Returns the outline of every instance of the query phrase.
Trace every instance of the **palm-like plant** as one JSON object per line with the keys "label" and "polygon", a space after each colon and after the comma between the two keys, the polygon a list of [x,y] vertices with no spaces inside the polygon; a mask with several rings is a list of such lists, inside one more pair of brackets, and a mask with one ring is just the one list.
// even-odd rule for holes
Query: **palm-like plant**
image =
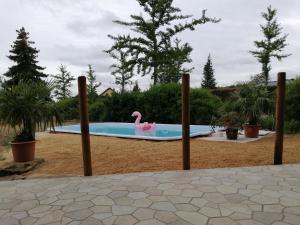
{"label": "palm-like plant", "polygon": [[44,130],[48,127],[53,128],[56,124],[60,124],[60,121],[58,113],[55,107],[55,103],[51,100],[50,96],[52,88],[51,84],[41,83],[23,83],[0,91],[0,122],[3,128],[10,129],[14,129],[15,133],[14,142],[18,142],[31,141],[35,140],[35,134],[36,130]]}
{"label": "palm-like plant", "polygon": [[252,84],[245,84],[240,87],[237,97],[237,98],[234,104],[236,109],[242,116],[246,121],[247,124],[252,125],[258,125],[259,120],[262,114],[267,111],[268,108],[270,104],[270,98],[268,97],[268,93],[266,89],[265,88],[256,86]]}

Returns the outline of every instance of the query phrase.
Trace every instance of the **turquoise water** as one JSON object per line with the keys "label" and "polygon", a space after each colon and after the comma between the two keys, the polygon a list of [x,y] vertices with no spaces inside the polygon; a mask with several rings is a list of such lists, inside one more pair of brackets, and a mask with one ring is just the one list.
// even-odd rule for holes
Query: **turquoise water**
{"label": "turquoise water", "polygon": [[[133,123],[90,123],[89,130],[90,128],[90,134],[97,135],[110,136],[119,137],[140,139],[157,140],[174,140],[182,138],[182,126],[179,124],[156,124],[156,128],[154,132],[150,133],[144,132],[140,132],[136,131]],[[211,126],[201,125],[190,125],[190,137],[201,136],[207,136],[213,131]],[[78,124],[76,125],[72,125],[57,127],[54,129],[59,132],[74,133],[80,133],[80,125]]]}

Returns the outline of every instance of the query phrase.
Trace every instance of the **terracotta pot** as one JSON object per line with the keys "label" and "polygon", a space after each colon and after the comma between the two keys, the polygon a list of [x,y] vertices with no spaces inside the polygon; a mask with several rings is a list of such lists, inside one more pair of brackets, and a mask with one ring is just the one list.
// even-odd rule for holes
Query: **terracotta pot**
{"label": "terracotta pot", "polygon": [[260,126],[256,125],[244,125],[243,128],[244,126],[245,137],[250,138],[257,138],[259,134],[259,132]]}
{"label": "terracotta pot", "polygon": [[27,142],[12,142],[11,144],[13,156],[15,162],[24,162],[31,161],[35,159],[35,145],[36,141],[31,141]]}
{"label": "terracotta pot", "polygon": [[238,136],[238,129],[236,128],[227,128],[226,131],[226,135],[227,139],[232,140],[237,140]]}

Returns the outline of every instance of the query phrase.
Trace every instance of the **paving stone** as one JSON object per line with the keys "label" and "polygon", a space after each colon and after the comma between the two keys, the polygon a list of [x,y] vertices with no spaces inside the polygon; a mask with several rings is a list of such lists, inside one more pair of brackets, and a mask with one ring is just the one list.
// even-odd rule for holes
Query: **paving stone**
{"label": "paving stone", "polygon": [[217,209],[212,208],[208,207],[204,207],[202,208],[201,208],[199,212],[204,215],[208,217],[220,217],[221,215],[220,211]]}
{"label": "paving stone", "polygon": [[157,210],[165,211],[174,212],[176,211],[176,209],[173,204],[172,204],[168,202],[155,202],[157,203],[153,203],[150,208]]}
{"label": "paving stone", "polygon": [[239,223],[239,225],[265,225],[265,224],[252,220],[242,220],[238,221]]}
{"label": "paving stone", "polygon": [[195,205],[196,206],[201,208],[202,207],[208,203],[208,201],[202,198],[193,198],[191,202],[191,204]]}
{"label": "paving stone", "polygon": [[35,220],[36,222],[38,218],[31,217],[27,217],[20,220],[21,225],[30,225],[34,224]]}
{"label": "paving stone", "polygon": [[75,210],[85,209],[93,206],[93,204],[89,201],[83,201],[81,202],[75,202],[63,207],[63,211],[66,212],[77,211]]}
{"label": "paving stone", "polygon": [[283,216],[282,215],[278,213],[268,212],[254,212],[253,217],[253,219],[264,224],[271,224],[277,221],[280,221],[281,220]]}
{"label": "paving stone", "polygon": [[168,198],[171,202],[175,204],[176,203],[189,203],[191,200],[191,198],[189,197],[173,196],[168,196]]}
{"label": "paving stone", "polygon": [[181,195],[184,197],[201,197],[203,194],[203,192],[197,190],[191,189],[186,189],[184,190],[183,190]]}
{"label": "paving stone", "polygon": [[90,208],[94,213],[110,213],[111,211],[111,206],[94,206]]}
{"label": "paving stone", "polygon": [[51,204],[51,205],[60,206],[65,206],[72,203],[73,202],[75,201],[72,199],[64,199],[62,200],[58,200],[52,203]]}
{"label": "paving stone", "polygon": [[129,197],[136,200],[137,199],[146,198],[148,195],[149,197],[149,195],[143,192],[133,192],[129,194],[128,193],[128,197]]}
{"label": "paving stone", "polygon": [[261,204],[274,204],[279,203],[279,198],[277,198],[265,195],[259,194],[257,195],[256,195],[250,198],[251,201]]}
{"label": "paving stone", "polygon": [[155,219],[149,219],[151,220],[147,220],[141,221],[135,224],[136,225],[165,225],[165,223],[163,223]]}
{"label": "paving stone", "polygon": [[283,222],[287,222],[286,223],[294,225],[294,224],[296,225],[296,224],[298,225],[300,220],[300,216],[295,215],[286,213],[285,212]]}
{"label": "paving stone", "polygon": [[109,194],[107,195],[111,198],[114,199],[126,196],[128,195],[128,191],[114,191]]}
{"label": "paving stone", "polygon": [[175,214],[176,213],[164,211],[157,211],[154,216],[157,219],[162,222],[170,224],[168,223],[170,223],[174,222],[179,219],[178,218]]}
{"label": "paving stone", "polygon": [[106,196],[99,196],[92,200],[92,202],[96,205],[113,205],[114,203],[112,199]]}
{"label": "paving stone", "polygon": [[80,221],[80,225],[103,225],[103,223],[101,221],[91,217],[90,217],[86,219],[81,222]]}
{"label": "paving stone", "polygon": [[177,211],[176,214],[178,216],[184,220],[192,224],[197,225],[206,225],[207,221],[208,221],[208,217],[207,217],[196,212],[191,212]]}
{"label": "paving stone", "polygon": [[29,214],[33,214],[40,213],[48,211],[51,207],[52,206],[44,205],[40,205],[36,207],[31,209],[31,210],[28,211]]}
{"label": "paving stone", "polygon": [[94,213],[91,210],[87,209],[79,209],[81,210],[72,211],[65,214],[63,215],[74,220],[83,220],[87,218],[88,217]]}
{"label": "paving stone", "polygon": [[134,201],[133,206],[138,207],[149,207],[152,203],[153,202],[148,199],[138,199]]}
{"label": "paving stone", "polygon": [[264,205],[263,207],[263,211],[266,212],[272,212],[281,213],[284,207],[278,204],[273,204],[275,205]]}
{"label": "paving stone", "polygon": [[145,208],[139,208],[141,209],[137,209],[133,214],[134,217],[140,220],[144,220],[151,219],[153,218],[154,214],[155,211],[151,209]]}
{"label": "paving stone", "polygon": [[39,203],[37,200],[27,200],[25,201],[24,201],[12,208],[13,213],[15,211],[24,211],[29,210],[36,207]]}
{"label": "paving stone", "polygon": [[237,225],[238,223],[231,219],[227,217],[223,217],[219,218],[211,218],[208,223],[210,225]]}
{"label": "paving stone", "polygon": [[132,213],[136,210],[136,207],[129,206],[125,206],[113,205],[112,207],[112,211],[113,215],[119,216],[122,215],[128,215]]}
{"label": "paving stone", "polygon": [[117,205],[132,205],[134,203],[134,199],[127,197],[120,197],[122,198],[118,198],[114,200]]}
{"label": "paving stone", "polygon": [[35,225],[42,225],[52,223],[59,222],[61,219],[64,213],[62,211],[56,210],[58,211],[52,211],[48,214],[38,219],[34,224]]}
{"label": "paving stone", "polygon": [[237,193],[238,189],[234,187],[227,185],[220,185],[216,187],[217,191],[223,194],[232,194]]}
{"label": "paving stone", "polygon": [[227,202],[227,201],[222,194],[218,193],[205,193],[203,196],[203,198],[209,202],[218,203],[223,203]]}
{"label": "paving stone", "polygon": [[130,215],[126,215],[128,216],[118,216],[116,220],[114,221],[114,225],[132,225],[136,224],[137,220],[132,216]]}
{"label": "paving stone", "polygon": [[300,216],[300,206],[298,207],[288,207],[284,209],[284,213],[293,214]]}

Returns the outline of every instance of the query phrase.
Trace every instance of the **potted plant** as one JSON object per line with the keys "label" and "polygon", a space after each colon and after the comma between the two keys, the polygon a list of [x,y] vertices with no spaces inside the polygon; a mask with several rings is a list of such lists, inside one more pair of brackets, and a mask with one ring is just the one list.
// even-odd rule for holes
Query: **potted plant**
{"label": "potted plant", "polygon": [[219,124],[224,127],[225,127],[226,135],[227,139],[232,140],[237,140],[238,136],[238,130],[241,126],[241,121],[239,116],[237,112],[228,112],[230,113],[225,113],[219,120]]}
{"label": "potted plant", "polygon": [[259,122],[260,118],[269,106],[270,100],[268,96],[268,93],[266,89],[262,87],[256,86],[253,84],[245,84],[240,87],[237,98],[236,103],[236,107],[241,115],[245,120],[244,128],[245,136],[249,138],[257,138],[259,133],[259,127],[260,129]]}
{"label": "potted plant", "polygon": [[48,127],[53,128],[56,123],[60,124],[59,118],[54,103],[50,98],[51,86],[43,82],[38,83],[24,83],[8,88],[2,89],[0,92],[0,117],[1,127],[9,131],[13,130],[15,135],[11,144],[13,156],[15,162],[25,162],[34,160],[35,152],[35,134],[37,130],[42,131]]}

